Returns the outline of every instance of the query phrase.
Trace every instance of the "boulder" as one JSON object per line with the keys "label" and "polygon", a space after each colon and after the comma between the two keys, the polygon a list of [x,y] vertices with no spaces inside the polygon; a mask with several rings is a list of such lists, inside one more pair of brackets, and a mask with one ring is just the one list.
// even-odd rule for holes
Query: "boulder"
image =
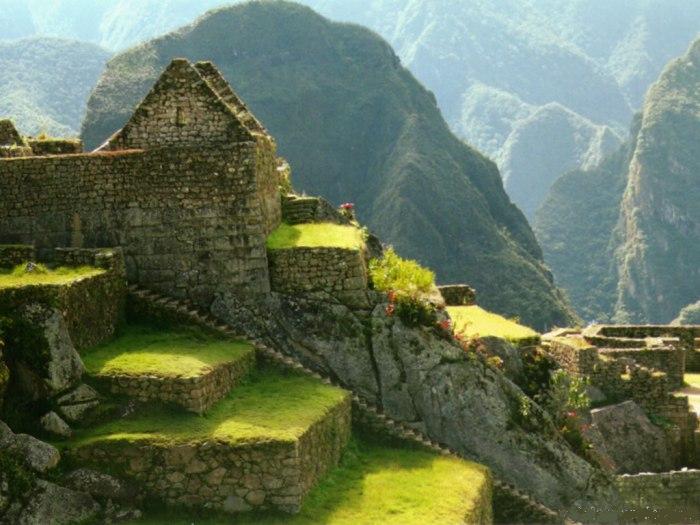
{"label": "boulder", "polygon": [[63,317],[58,309],[41,304],[33,304],[25,306],[21,313],[21,317],[39,330],[41,339],[45,343],[48,355],[46,363],[39,364],[35,363],[22,362],[21,372],[18,376],[23,387],[35,399],[50,398],[62,393],[78,384],[84,372],[84,366],[72,342]]}
{"label": "boulder", "polygon": [[67,487],[73,490],[89,494],[94,497],[103,500],[109,500],[123,502],[134,499],[135,495],[133,491],[129,489],[125,483],[115,477],[93,470],[82,468],[69,473],[65,478],[64,482]]}
{"label": "boulder", "polygon": [[47,433],[56,437],[67,439],[72,437],[72,431],[68,424],[55,412],[51,411],[40,418],[40,424],[43,430]]}
{"label": "boulder", "polygon": [[627,401],[622,403],[592,410],[591,415],[591,425],[585,434],[592,447],[592,452],[601,466],[617,474],[631,474],[643,472],[659,472],[672,470],[674,466],[671,444],[666,433],[651,422],[643,410],[633,401]]}
{"label": "boulder", "polygon": [[26,434],[15,434],[5,422],[0,421],[0,449],[8,451],[23,459],[27,466],[36,472],[42,474],[52,469],[57,466],[60,460],[60,454],[58,450],[51,445]]}
{"label": "boulder", "polygon": [[71,525],[77,523],[91,522],[96,519],[100,511],[100,507],[90,495],[65,488],[44,480],[38,480],[35,488],[29,496],[27,505],[23,508],[17,521],[18,525]]}

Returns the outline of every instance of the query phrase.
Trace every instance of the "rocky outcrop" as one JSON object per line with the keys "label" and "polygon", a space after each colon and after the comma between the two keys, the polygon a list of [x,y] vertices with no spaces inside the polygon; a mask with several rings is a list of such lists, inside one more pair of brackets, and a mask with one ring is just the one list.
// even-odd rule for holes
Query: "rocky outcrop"
{"label": "rocky outcrop", "polygon": [[591,410],[592,425],[585,435],[593,447],[592,452],[601,465],[618,474],[635,474],[641,472],[656,472],[669,471],[675,466],[671,453],[672,447],[665,432],[651,422],[643,410],[633,401],[627,401],[619,404]]}
{"label": "rocky outcrop", "polygon": [[0,420],[0,450],[10,453],[23,460],[27,467],[39,474],[43,474],[56,467],[60,460],[60,453],[56,448],[29,435],[25,434],[14,434],[10,428]]}
{"label": "rocky outcrop", "polygon": [[90,495],[68,489],[44,480],[38,480],[35,488],[28,497],[28,503],[23,509],[15,521],[20,525],[38,525],[42,524],[65,525],[88,522],[96,518],[100,510],[100,506]]}
{"label": "rocky outcrop", "polygon": [[18,380],[23,390],[33,399],[49,398],[66,391],[78,384],[84,371],[84,367],[79,355],[72,342],[63,317],[60,311],[55,308],[42,304],[29,304],[21,310],[20,317],[32,330],[36,330],[35,350],[34,357],[43,358],[43,362],[18,362]]}
{"label": "rocky outcrop", "polygon": [[462,454],[490,467],[499,478],[525,488],[543,502],[553,507],[577,512],[592,505],[603,507],[615,504],[612,490],[597,469],[575,454],[561,437],[544,411],[532,401],[500,371],[489,366],[476,354],[467,352],[434,327],[408,328],[398,318],[387,316],[385,303],[375,294],[373,311],[353,311],[328,296],[294,297],[276,295],[260,310],[245,307],[232,296],[220,298],[213,307],[215,315],[240,328],[254,331],[281,351],[291,353],[311,367],[337,379],[369,401],[383,407],[386,416],[410,425]]}

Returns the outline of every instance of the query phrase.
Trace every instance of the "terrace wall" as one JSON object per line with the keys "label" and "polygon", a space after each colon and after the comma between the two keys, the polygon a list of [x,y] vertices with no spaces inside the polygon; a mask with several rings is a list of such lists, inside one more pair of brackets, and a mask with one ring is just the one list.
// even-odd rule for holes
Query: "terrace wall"
{"label": "terrace wall", "polygon": [[325,292],[345,302],[365,301],[368,284],[367,266],[364,253],[360,250],[337,248],[291,248],[293,249],[270,250],[268,255],[270,263],[270,274],[272,290],[280,293],[291,294],[315,292]]}
{"label": "terrace wall", "polygon": [[304,498],[322,475],[337,464],[350,436],[350,400],[348,397],[296,441],[229,444],[215,441],[178,445],[151,445],[146,443],[138,446],[118,442],[90,444],[68,451],[64,454],[83,465],[106,465],[138,483],[147,495],[159,498],[172,505],[201,506],[232,513],[258,509],[274,508],[287,512],[298,512]]}
{"label": "terrace wall", "polygon": [[274,143],[261,135],[252,141],[219,146],[215,148],[160,148],[154,150],[0,160],[0,243],[34,244],[40,258],[51,258],[55,247],[92,247],[123,246],[129,280],[171,296],[190,299],[206,307],[219,290],[237,291],[243,294],[261,294],[269,291],[267,256],[265,245],[267,234],[279,224],[281,212],[278,192]]}

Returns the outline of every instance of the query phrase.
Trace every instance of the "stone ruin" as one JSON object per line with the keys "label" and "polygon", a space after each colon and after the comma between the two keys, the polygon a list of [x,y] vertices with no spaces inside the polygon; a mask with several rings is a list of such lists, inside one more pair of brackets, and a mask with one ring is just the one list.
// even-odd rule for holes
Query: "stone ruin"
{"label": "stone ruin", "polygon": [[[18,158],[0,160],[0,243],[34,245],[40,258],[51,259],[55,247],[92,248],[119,246],[124,249],[129,281],[177,298],[186,298],[206,307],[220,289],[234,290],[247,297],[270,291],[266,245],[267,235],[280,224],[279,173],[275,142],[237,97],[213,65],[205,62],[194,64],[178,58],[172,62],[137,109],[128,123],[95,152],[31,157],[28,149],[9,156]],[[17,141],[19,134],[5,121],[4,141]]]}

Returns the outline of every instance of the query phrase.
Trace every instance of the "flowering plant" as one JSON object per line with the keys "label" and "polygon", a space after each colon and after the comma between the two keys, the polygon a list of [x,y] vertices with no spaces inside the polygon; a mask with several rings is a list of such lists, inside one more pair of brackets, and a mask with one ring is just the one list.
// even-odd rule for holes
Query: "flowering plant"
{"label": "flowering plant", "polygon": [[355,207],[354,203],[347,202],[340,205],[341,214],[349,220],[354,221],[355,219]]}

